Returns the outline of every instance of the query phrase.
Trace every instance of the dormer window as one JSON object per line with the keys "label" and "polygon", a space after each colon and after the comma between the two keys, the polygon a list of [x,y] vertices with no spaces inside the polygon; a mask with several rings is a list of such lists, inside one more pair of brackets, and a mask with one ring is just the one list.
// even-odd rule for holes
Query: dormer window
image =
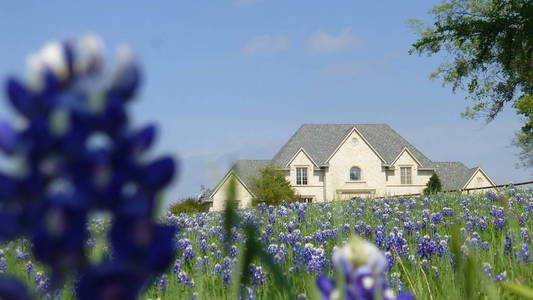
{"label": "dormer window", "polygon": [[359,167],[352,167],[350,170],[350,180],[353,181],[360,181],[361,179],[361,171]]}
{"label": "dormer window", "polygon": [[307,167],[297,167],[296,170],[296,184],[299,185],[306,185],[308,184],[307,173]]}

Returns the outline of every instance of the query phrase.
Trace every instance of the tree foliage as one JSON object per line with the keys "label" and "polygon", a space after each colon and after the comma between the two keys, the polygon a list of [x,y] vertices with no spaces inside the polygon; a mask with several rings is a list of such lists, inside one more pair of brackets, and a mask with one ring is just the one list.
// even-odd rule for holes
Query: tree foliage
{"label": "tree foliage", "polygon": [[[460,89],[468,92],[468,96],[473,102],[462,115],[467,118],[483,118],[488,121],[493,120],[508,102],[512,104],[528,124],[532,122],[531,106],[533,91],[533,0],[447,0],[442,4],[435,7],[430,11],[434,18],[434,25],[429,25],[417,20],[410,20],[416,26],[420,37],[412,46],[410,53],[426,54],[430,56],[440,52],[447,52],[446,59],[431,76],[443,78],[444,84],[451,84],[454,91]],[[526,125],[517,135],[514,143],[522,149],[520,157],[524,165],[533,166],[531,150],[533,146],[533,133],[530,125]]]}
{"label": "tree foliage", "polygon": [[260,170],[259,176],[251,178],[251,189],[254,196],[254,203],[264,202],[270,205],[279,205],[284,200],[288,202],[291,202],[295,200],[295,195],[294,191],[291,187],[289,182],[285,178],[284,170],[279,170],[271,166],[266,166]]}
{"label": "tree foliage", "polygon": [[434,194],[438,193],[442,191],[442,188],[440,179],[436,173],[433,173],[433,174],[430,178],[423,192],[426,195]]}
{"label": "tree foliage", "polygon": [[188,198],[178,203],[171,205],[169,209],[172,214],[177,215],[181,213],[187,213],[187,214],[207,212],[209,209],[209,203],[203,202],[203,203],[198,201],[194,198]]}

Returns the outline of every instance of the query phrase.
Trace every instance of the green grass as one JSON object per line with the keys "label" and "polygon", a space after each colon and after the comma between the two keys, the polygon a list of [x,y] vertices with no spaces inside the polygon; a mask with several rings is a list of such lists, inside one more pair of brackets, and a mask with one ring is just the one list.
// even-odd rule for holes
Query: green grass
{"label": "green grass", "polygon": [[[409,210],[406,216],[419,221],[425,209],[430,213],[441,212],[444,207],[454,208],[454,216],[437,225],[436,231],[443,240],[450,236],[449,251],[468,252],[468,256],[461,255],[460,265],[452,265],[448,256],[440,257],[436,256],[424,261],[416,253],[417,244],[413,235],[405,234],[412,257],[390,253],[397,259],[387,277],[397,276],[405,284],[404,289],[409,290],[419,299],[523,299],[517,295],[527,296],[528,291],[523,287],[533,287],[533,263],[526,264],[516,263],[514,253],[518,252],[522,239],[520,233],[523,228],[533,232],[533,218],[527,209],[528,205],[533,207],[533,192],[518,190],[514,192],[508,189],[500,191],[500,200],[493,202],[483,194],[465,195],[454,193],[412,198],[406,201],[415,201],[416,207]],[[179,237],[191,240],[195,255],[194,261],[183,263],[183,269],[194,282],[196,286],[190,287],[178,282],[171,266],[165,274],[167,279],[164,291],[158,288],[159,277],[150,284],[142,297],[154,299],[188,299],[195,294],[198,299],[234,299],[238,297],[239,289],[236,285],[224,286],[221,277],[214,272],[215,265],[221,263],[222,259],[216,259],[209,250],[207,255],[208,267],[203,269],[194,266],[200,253],[199,237],[203,234],[208,236],[208,244],[215,243],[225,256],[221,239],[224,234],[222,213],[212,213],[199,215],[179,215],[180,222],[188,222],[188,226],[181,226]],[[384,210],[383,200],[366,199],[309,205],[305,223],[296,223],[297,211],[288,209],[287,217],[277,216],[277,222],[273,226],[272,240],[277,244],[281,233],[286,233],[286,224],[291,220],[304,238],[312,236],[323,226],[337,230],[339,236],[324,243],[310,242],[317,247],[324,247],[328,261],[335,246],[340,246],[353,235],[353,227],[361,221],[374,228],[383,224],[378,214],[373,212],[372,205]],[[304,295],[309,299],[319,299],[319,294],[315,286],[316,273],[302,269],[295,272],[291,271],[293,254],[290,246],[286,245],[288,257],[279,266],[293,295]],[[254,255],[251,263],[263,266],[266,276],[265,286],[254,288],[254,296],[258,299],[289,299],[288,293],[278,284],[260,256]],[[486,218],[486,230],[475,230],[489,246],[487,250],[476,247],[470,247],[466,241],[473,234],[465,229],[464,207],[463,200],[468,199],[470,212],[473,216]],[[15,243],[5,247],[9,273],[13,273],[33,286],[33,279],[24,270],[24,264],[14,257]],[[396,227],[403,229],[404,222],[398,218],[406,206],[399,204],[398,199],[390,199],[391,217],[386,226],[387,235]],[[262,214],[259,209],[238,212],[245,219],[251,219],[260,231],[255,233],[258,239],[268,223],[269,213]],[[503,230],[496,230],[490,211],[492,205],[505,208],[507,224]],[[518,284],[518,287],[495,282],[486,276],[482,266],[485,262],[491,265],[494,275],[505,272],[508,283]],[[95,260],[105,254],[102,250],[104,230],[94,232],[98,245],[91,250],[91,257]],[[504,252],[505,231],[511,232],[513,243],[513,254],[507,256]],[[241,255],[246,252],[244,248],[245,234],[242,223],[237,244]],[[334,278],[333,268],[329,263],[322,273]],[[419,231],[421,236],[435,234],[427,227]],[[72,296],[69,289],[64,289],[63,298],[69,300]],[[528,216],[525,226],[520,226],[518,218]],[[235,270],[233,282],[237,281],[240,273]],[[341,229],[345,223],[349,225],[348,232]],[[181,259],[183,251],[177,251],[176,258]],[[358,210],[365,205],[362,215],[358,216]],[[375,232],[370,241],[375,242]]]}

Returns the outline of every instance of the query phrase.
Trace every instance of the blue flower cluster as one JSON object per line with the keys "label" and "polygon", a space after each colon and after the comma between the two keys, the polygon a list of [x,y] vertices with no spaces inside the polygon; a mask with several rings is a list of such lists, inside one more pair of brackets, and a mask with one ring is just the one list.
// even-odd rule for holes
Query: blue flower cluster
{"label": "blue flower cluster", "polygon": [[329,300],[338,299],[342,294],[346,296],[344,299],[355,300],[371,300],[376,299],[395,300],[410,300],[415,298],[410,293],[404,292],[397,296],[389,286],[385,278],[385,272],[387,268],[387,260],[385,256],[376,246],[356,236],[341,248],[335,250],[333,254],[333,260],[336,272],[341,272],[343,278],[345,282],[343,291],[339,290],[336,283],[325,275],[319,275],[317,279],[317,284],[324,300]]}
{"label": "blue flower cluster", "polygon": [[[134,299],[143,287],[153,278],[168,267],[174,257],[174,226],[156,224],[153,220],[157,194],[174,178],[175,164],[172,158],[166,157],[150,161],[144,155],[154,142],[156,131],[154,124],[133,130],[126,108],[136,94],[141,78],[138,64],[129,50],[125,48],[118,51],[118,63],[111,68],[104,65],[103,44],[97,37],[88,36],[80,43],[51,43],[30,58],[30,77],[27,83],[14,78],[7,79],[5,89],[9,103],[18,115],[13,123],[0,121],[0,150],[14,165],[0,172],[0,241],[8,241],[18,238],[26,238],[31,241],[33,255],[37,261],[48,266],[51,271],[50,287],[59,287],[67,276],[76,276],[75,288],[78,299]],[[86,247],[89,235],[87,224],[93,212],[108,212],[112,218],[109,240],[111,251],[110,257],[93,265],[87,260]],[[20,287],[18,300],[27,295],[20,284],[12,285],[13,279],[3,276],[0,283],[0,297],[8,298],[14,287]]]}

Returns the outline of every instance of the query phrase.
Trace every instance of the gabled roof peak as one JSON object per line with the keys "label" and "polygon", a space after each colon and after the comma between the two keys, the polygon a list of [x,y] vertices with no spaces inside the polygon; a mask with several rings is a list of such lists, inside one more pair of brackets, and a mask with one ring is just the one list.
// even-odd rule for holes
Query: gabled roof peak
{"label": "gabled roof peak", "polygon": [[324,165],[329,157],[342,142],[354,127],[363,137],[376,151],[386,164],[392,162],[397,156],[403,148],[407,147],[420,163],[425,167],[432,167],[432,162],[413,146],[397,133],[387,124],[357,124],[303,124],[282,148],[273,158],[273,163],[279,166],[285,166],[297,151],[302,147],[308,153],[317,164]]}

